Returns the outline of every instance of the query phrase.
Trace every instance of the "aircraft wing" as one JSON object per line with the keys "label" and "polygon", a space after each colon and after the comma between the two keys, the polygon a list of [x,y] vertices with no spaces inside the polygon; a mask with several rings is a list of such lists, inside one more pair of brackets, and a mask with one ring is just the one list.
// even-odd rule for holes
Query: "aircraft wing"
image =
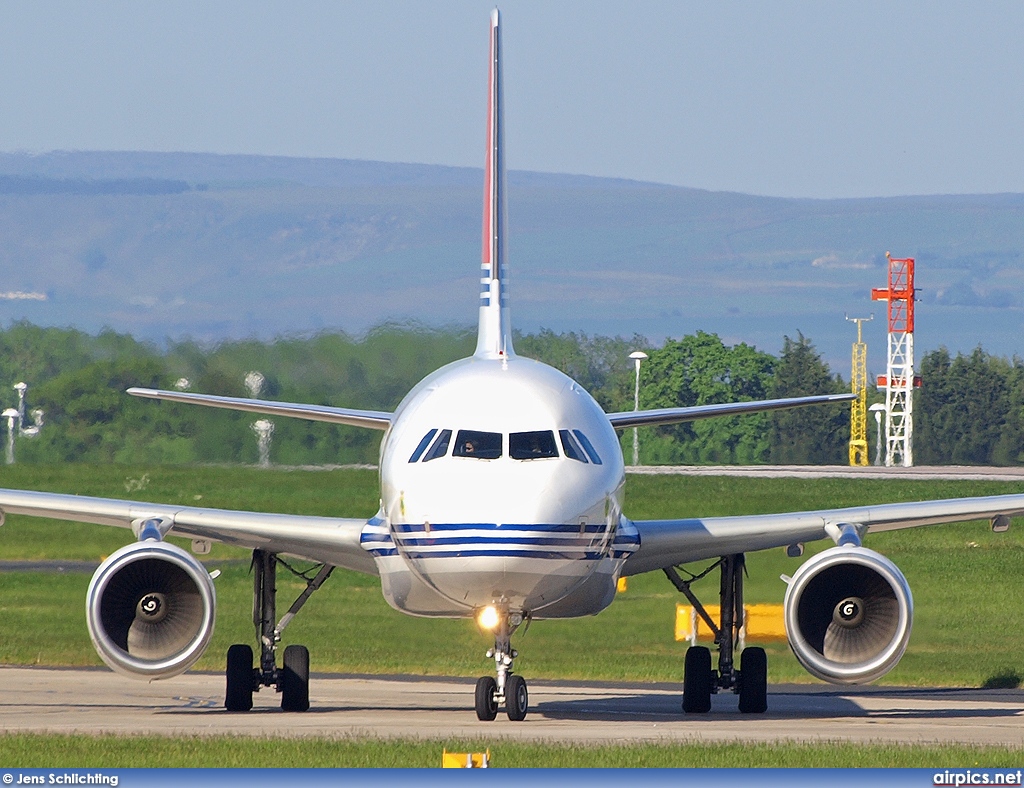
{"label": "aircraft wing", "polygon": [[766,400],[667,408],[649,410],[620,412],[608,414],[608,418],[614,428],[619,429],[629,427],[671,424],[713,417],[770,411],[819,404],[846,402],[855,399],[856,395],[848,394],[820,395]]}
{"label": "aircraft wing", "polygon": [[360,545],[360,535],[367,522],[363,519],[322,517],[213,509],[20,490],[0,489],[0,513],[36,516],[130,528],[137,531],[141,522],[154,519],[170,529],[168,534],[217,541],[250,549],[261,549],[276,553],[284,553],[369,574],[378,574],[373,559]]}
{"label": "aircraft wing", "polygon": [[133,396],[264,414],[299,418],[383,430],[389,427],[393,417],[392,413],[380,411],[361,410],[318,405],[282,402],[201,394],[133,387],[128,389],[127,393]]}
{"label": "aircraft wing", "polygon": [[693,561],[778,547],[825,538],[832,527],[849,524],[869,533],[944,523],[990,519],[994,528],[1005,528],[1009,523],[1008,518],[1024,515],[1024,493],[996,496],[884,504],[837,509],[790,513],[667,520],[632,521],[639,534],[640,547],[626,560],[623,575],[632,575]]}

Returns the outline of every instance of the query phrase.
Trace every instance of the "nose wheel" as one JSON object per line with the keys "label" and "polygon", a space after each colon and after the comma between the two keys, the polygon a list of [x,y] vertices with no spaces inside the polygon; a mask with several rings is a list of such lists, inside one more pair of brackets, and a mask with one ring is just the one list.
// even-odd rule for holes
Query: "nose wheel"
{"label": "nose wheel", "polygon": [[[500,707],[504,706],[509,720],[518,722],[524,720],[528,711],[529,700],[526,680],[522,676],[513,673],[513,663],[518,654],[510,645],[511,634],[522,621],[522,615],[511,616],[506,614],[501,617],[498,627],[495,631],[495,647],[487,651],[487,657],[495,660],[496,677],[486,676],[478,679],[475,690],[475,709],[479,721],[494,721]],[[510,619],[517,622],[510,625]]]}
{"label": "nose wheel", "polygon": [[497,684],[494,677],[486,676],[477,680],[475,695],[475,707],[477,716],[480,721],[492,721],[496,718],[499,705],[497,695]]}
{"label": "nose wheel", "polygon": [[518,675],[510,675],[507,682],[505,703],[507,716],[512,721],[521,721],[525,719],[528,709],[528,695],[527,684],[524,678]]}

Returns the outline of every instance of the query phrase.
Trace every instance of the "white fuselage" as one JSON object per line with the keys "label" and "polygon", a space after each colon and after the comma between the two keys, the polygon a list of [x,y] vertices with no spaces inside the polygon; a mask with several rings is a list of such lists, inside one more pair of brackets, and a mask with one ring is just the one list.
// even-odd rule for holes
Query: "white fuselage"
{"label": "white fuselage", "polygon": [[514,356],[498,358],[474,357],[450,364],[423,380],[402,402],[381,445],[381,510],[364,531],[362,545],[375,556],[389,604],[407,613],[432,616],[468,616],[488,604],[539,618],[596,613],[611,602],[622,562],[637,546],[635,531],[621,516],[624,469],[619,441],[605,414],[591,396],[569,377],[543,363]]}

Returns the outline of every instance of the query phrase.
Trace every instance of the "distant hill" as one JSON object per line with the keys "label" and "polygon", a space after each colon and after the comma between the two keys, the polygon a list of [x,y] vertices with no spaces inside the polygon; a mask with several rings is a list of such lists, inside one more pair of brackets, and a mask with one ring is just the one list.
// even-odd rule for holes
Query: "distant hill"
{"label": "distant hill", "polygon": [[[108,326],[149,340],[188,336],[206,340],[340,329],[357,333],[389,319],[468,325],[476,322],[482,173],[479,169],[340,160],[174,153],[61,152],[42,155],[0,154],[0,322],[23,318],[45,325],[69,325],[92,331]],[[854,330],[842,317],[877,315],[865,328],[871,369],[884,371],[884,304],[869,302],[869,289],[885,285],[884,252],[917,257],[920,294],[916,343],[922,351],[940,346],[967,351],[978,345],[998,355],[1024,354],[1024,194],[839,200],[795,200],[702,191],[647,183],[579,176],[513,172],[508,186],[513,321],[524,330],[548,328],[630,336],[637,331],[655,340],[703,329],[777,353],[784,336],[804,332],[844,375]]]}

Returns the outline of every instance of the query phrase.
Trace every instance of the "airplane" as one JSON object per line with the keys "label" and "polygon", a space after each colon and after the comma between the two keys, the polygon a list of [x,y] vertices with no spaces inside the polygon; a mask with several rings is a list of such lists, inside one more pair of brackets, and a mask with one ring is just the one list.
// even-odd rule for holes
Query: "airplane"
{"label": "airplane", "polygon": [[[94,573],[87,592],[87,621],[92,643],[109,668],[147,681],[179,675],[194,665],[210,643],[216,612],[215,578],[193,554],[165,540],[170,535],[192,537],[193,552],[202,554],[213,540],[253,550],[253,616],[259,659],[250,644],[234,644],[227,650],[225,708],[235,713],[252,709],[254,692],[266,686],[280,692],[282,710],[302,712],[309,708],[309,651],[289,644],[277,664],[282,631],[337,567],[379,576],[383,595],[392,608],[413,616],[474,619],[493,636],[493,673],[477,679],[473,701],[479,721],[494,721],[501,707],[512,721],[524,721],[530,704],[526,679],[514,670],[513,634],[530,621],[595,615],[612,603],[619,578],[660,570],[687,597],[716,636],[717,669],[708,647],[690,646],[684,657],[682,712],[708,713],[713,693],[737,693],[739,712],[757,714],[767,710],[767,661],[764,649],[752,645],[735,655],[743,620],[744,556],[751,551],[782,548],[797,557],[807,542],[832,539],[835,544],[806,560],[788,581],[783,611],[789,644],[800,663],[817,678],[842,685],[876,680],[896,665],[909,643],[913,613],[912,591],[896,564],[862,544],[872,532],[987,518],[996,532],[1008,529],[1011,517],[1024,514],[1024,494],[889,504],[778,514],[632,521],[623,512],[625,466],[616,429],[850,401],[852,393],[608,413],[577,383],[551,366],[515,354],[509,315],[500,18],[497,9],[491,13],[482,257],[477,345],[473,356],[444,366],[416,385],[393,412],[344,408],[138,388],[127,390],[133,396],[380,429],[380,509],[369,520],[224,510],[17,490],[0,490],[0,515],[30,515],[130,528],[136,540],[110,555]],[[284,555],[311,560],[320,568],[286,613],[277,618],[276,570]],[[714,621],[676,567],[709,558],[721,576],[719,619]]]}

